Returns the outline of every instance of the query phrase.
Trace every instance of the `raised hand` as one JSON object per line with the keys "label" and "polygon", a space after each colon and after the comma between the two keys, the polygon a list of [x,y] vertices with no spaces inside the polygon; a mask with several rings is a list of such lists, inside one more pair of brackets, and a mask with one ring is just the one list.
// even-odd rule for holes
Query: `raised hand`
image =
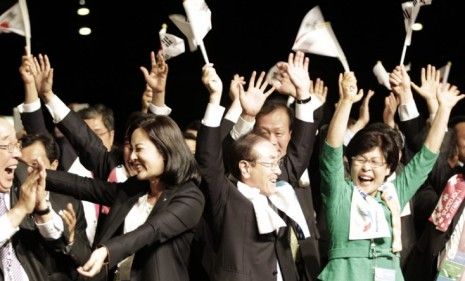
{"label": "raised hand", "polygon": [[326,101],[328,90],[327,86],[324,85],[324,81],[319,78],[317,78],[315,83],[314,84],[312,80],[311,82],[310,89],[310,94],[316,97],[317,98],[324,104]]}
{"label": "raised hand", "polygon": [[101,270],[103,266],[108,255],[108,251],[106,247],[101,247],[93,251],[88,261],[82,266],[78,268],[77,269],[78,273],[86,277],[92,277],[99,273]]}
{"label": "raised hand", "polygon": [[207,89],[210,95],[210,101],[211,103],[220,104],[223,87],[222,80],[221,80],[212,64],[205,64],[202,69],[202,81],[205,86]]}
{"label": "raised hand", "polygon": [[156,58],[153,50],[150,54],[151,60],[151,67],[150,74],[145,67],[141,66],[140,68],[144,75],[145,79],[147,83],[152,89],[155,95],[165,91],[168,72],[168,66],[165,61],[161,52],[157,52]]}
{"label": "raised hand", "polygon": [[267,90],[266,89],[268,86],[268,82],[264,79],[265,75],[265,72],[261,72],[260,76],[258,78],[255,82],[256,76],[256,71],[253,71],[248,86],[247,91],[244,91],[243,85],[239,85],[240,87],[240,100],[243,111],[243,113],[249,117],[255,118],[258,113],[263,105],[266,99],[275,89],[275,87],[272,87]]}
{"label": "raised hand", "polygon": [[30,84],[35,83],[34,76],[33,72],[32,72],[31,68],[34,63],[33,59],[31,55],[23,55],[22,58],[22,62],[20,67],[19,70],[21,77],[25,85],[26,84]]}
{"label": "raised hand", "polygon": [[165,105],[165,98],[166,84],[168,72],[168,66],[165,61],[163,56],[160,50],[157,54],[156,59],[153,51],[150,55],[151,59],[151,68],[150,73],[145,67],[141,66],[140,68],[144,76],[146,82],[151,88],[153,93],[153,97],[152,102],[154,105],[161,106]]}
{"label": "raised hand", "polygon": [[282,64],[281,67],[288,75],[290,80],[296,89],[296,99],[306,99],[310,97],[310,91],[309,93],[311,83],[310,78],[308,71],[309,61],[308,57],[305,57],[304,53],[298,50],[295,55],[292,53],[289,54],[287,64]]}
{"label": "raised hand", "polygon": [[398,101],[395,95],[391,92],[389,96],[385,97],[385,104],[383,112],[383,122],[388,125],[392,128],[395,128],[395,114],[397,110],[398,106]]}
{"label": "raised hand", "polygon": [[436,95],[438,90],[440,86],[440,71],[433,66],[428,64],[426,69],[423,67],[421,70],[421,85],[420,87],[413,82],[411,82],[411,85],[416,92],[425,99],[427,103],[429,112],[434,115],[436,112],[438,107],[438,103]]}
{"label": "raised hand", "polygon": [[357,81],[353,72],[345,72],[344,74],[340,74],[339,77],[339,88],[340,100],[349,101],[353,103],[355,103],[361,100],[363,96],[363,92],[362,90],[358,91],[357,85]]}
{"label": "raised hand", "polygon": [[465,98],[465,95],[461,94],[457,87],[448,83],[446,84],[441,84],[438,90],[437,94],[437,98],[440,107],[444,107],[448,109],[452,109],[458,102],[464,98]]}
{"label": "raised hand", "polygon": [[392,91],[398,96],[401,104],[405,104],[414,99],[411,90],[411,83],[410,78],[408,74],[403,65],[400,66],[396,66],[396,68],[391,72],[389,76],[389,80],[391,87]]}
{"label": "raised hand", "polygon": [[240,87],[241,84],[242,86],[246,84],[245,79],[243,76],[240,76],[237,74],[236,73],[231,81],[229,91],[229,96],[232,102],[237,101],[239,101]]}
{"label": "raised hand", "polygon": [[288,66],[286,62],[277,62],[276,67],[277,71],[270,78],[270,84],[275,87],[276,90],[281,94],[291,96],[295,98],[296,96],[296,89],[289,76],[286,70]]}
{"label": "raised hand", "polygon": [[68,232],[69,233],[68,238],[68,244],[72,244],[74,241],[75,236],[76,216],[75,212],[71,203],[67,203],[66,209],[60,210],[59,214],[63,221],[67,226]]}
{"label": "raised hand", "polygon": [[46,103],[52,94],[53,96],[52,86],[53,88],[53,69],[51,66],[48,56],[46,55],[39,54],[38,57],[34,57],[34,66],[31,68],[35,78],[36,84],[37,89],[40,97],[44,99]]}
{"label": "raised hand", "polygon": [[374,95],[374,91],[370,90],[369,90],[367,94],[363,100],[362,105],[360,106],[358,119],[352,124],[348,127],[353,133],[357,133],[358,131],[362,129],[368,124],[370,119],[369,108],[369,102],[373,95]]}

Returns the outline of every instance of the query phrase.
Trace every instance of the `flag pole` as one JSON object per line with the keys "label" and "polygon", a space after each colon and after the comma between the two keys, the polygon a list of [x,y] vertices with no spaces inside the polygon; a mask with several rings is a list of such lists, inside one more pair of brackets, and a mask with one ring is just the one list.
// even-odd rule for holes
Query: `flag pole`
{"label": "flag pole", "polygon": [[204,45],[203,40],[201,40],[198,44],[202,53],[202,55],[206,64],[209,64],[209,60],[207,54],[206,49]]}
{"label": "flag pole", "polygon": [[407,45],[405,44],[404,43],[402,52],[401,56],[400,65],[403,65],[404,63],[404,61],[406,53]]}
{"label": "flag pole", "polygon": [[25,31],[26,49],[27,55],[31,55],[31,34],[29,16],[27,5],[25,0],[19,0],[19,5],[21,13]]}
{"label": "flag pole", "polygon": [[450,61],[449,61],[446,66],[445,69],[442,81],[443,85],[445,83],[447,83],[449,74],[450,73],[451,63]]}

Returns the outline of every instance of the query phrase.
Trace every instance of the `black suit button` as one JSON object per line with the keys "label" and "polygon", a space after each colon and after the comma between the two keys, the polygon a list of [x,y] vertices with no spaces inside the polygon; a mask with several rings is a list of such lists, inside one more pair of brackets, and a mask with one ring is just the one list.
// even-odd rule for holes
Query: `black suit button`
{"label": "black suit button", "polygon": [[273,275],[277,275],[278,272],[276,270],[272,272]]}

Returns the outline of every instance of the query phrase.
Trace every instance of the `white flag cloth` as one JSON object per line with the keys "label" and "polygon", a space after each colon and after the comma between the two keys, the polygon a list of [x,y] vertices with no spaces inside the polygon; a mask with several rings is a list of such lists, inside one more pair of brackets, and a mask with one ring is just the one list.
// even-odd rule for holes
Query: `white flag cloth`
{"label": "white flag cloth", "polygon": [[192,52],[196,50],[198,45],[195,40],[194,38],[192,29],[190,25],[185,16],[178,14],[171,14],[173,15],[169,15],[170,20],[173,22],[186,37],[188,41],[190,51]]}
{"label": "white flag cloth", "polygon": [[187,17],[192,29],[193,35],[195,40],[198,45],[212,28],[211,19],[211,12],[204,0],[184,0],[183,5],[186,12]]}
{"label": "white flag cloth", "polygon": [[389,74],[384,67],[381,61],[377,61],[377,62],[373,68],[373,74],[376,76],[378,83],[384,86],[388,89],[391,90],[390,84],[389,81]]}
{"label": "white flag cloth", "polygon": [[451,62],[448,62],[447,64],[442,67],[438,69],[440,73],[441,78],[441,82],[443,83],[447,83],[448,82],[448,78],[450,71],[451,66]]}
{"label": "white flag cloth", "polygon": [[350,71],[346,58],[335,36],[330,23],[324,21],[320,8],[317,6],[307,13],[302,22],[292,48],[293,51],[300,51],[326,56],[339,58],[343,66],[345,71]]}
{"label": "white flag cloth", "polygon": [[418,12],[417,8],[416,7],[414,12],[414,6],[412,1],[408,1],[401,4],[404,17],[404,23],[406,32],[406,36],[404,44],[409,47],[411,43],[412,31],[412,26],[415,22]]}
{"label": "white flag cloth", "polygon": [[20,35],[26,37],[26,46],[29,54],[30,52],[30,40],[31,36],[29,16],[27,6],[25,0],[20,0],[0,16],[0,33],[5,32],[7,33],[12,32]]}
{"label": "white flag cloth", "polygon": [[162,54],[163,55],[165,60],[167,60],[171,58],[179,55],[185,52],[185,47],[184,40],[174,35],[167,33],[165,28],[162,28],[159,33],[160,41],[161,44]]}

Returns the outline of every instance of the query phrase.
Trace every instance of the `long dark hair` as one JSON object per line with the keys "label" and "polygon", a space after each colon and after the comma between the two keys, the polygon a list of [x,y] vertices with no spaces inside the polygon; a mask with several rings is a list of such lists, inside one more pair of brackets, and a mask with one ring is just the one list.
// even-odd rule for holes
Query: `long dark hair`
{"label": "long dark hair", "polygon": [[192,154],[184,140],[181,130],[175,122],[169,116],[149,115],[137,126],[132,126],[128,132],[129,137],[136,129],[140,128],[146,132],[149,138],[156,147],[163,157],[165,164],[164,172],[160,176],[160,180],[169,187],[176,186],[191,180],[198,184],[200,181],[200,175],[197,164]]}

